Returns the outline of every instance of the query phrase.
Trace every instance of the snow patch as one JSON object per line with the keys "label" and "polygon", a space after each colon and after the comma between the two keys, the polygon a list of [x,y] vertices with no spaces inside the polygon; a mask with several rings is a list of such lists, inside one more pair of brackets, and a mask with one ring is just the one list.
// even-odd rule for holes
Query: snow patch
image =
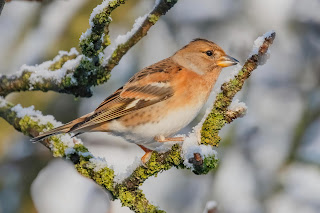
{"label": "snow patch", "polygon": [[241,115],[240,116],[240,117],[244,116],[247,112],[247,107],[245,103],[243,102],[241,102],[237,99],[236,99],[233,101],[232,102],[228,109],[232,111],[242,111]]}
{"label": "snow patch", "polygon": [[[56,82],[57,83],[61,83],[62,79],[66,77],[67,76],[71,77],[71,83],[76,83],[76,79],[72,76],[72,73],[68,74],[67,75],[67,71],[75,69],[81,61],[82,57],[75,48],[72,48],[69,52],[65,51],[59,51],[59,54],[51,61],[47,61],[35,66],[22,65],[19,71],[20,75],[22,75],[25,70],[31,72],[33,72],[32,73],[29,78],[30,89],[32,89],[34,84],[39,83],[44,83],[44,80],[51,80]],[[61,68],[62,69],[53,70],[49,70],[50,66],[52,65],[61,59],[65,55],[69,56],[74,55],[79,55],[74,59],[72,59],[65,62]]]}
{"label": "snow patch", "polygon": [[89,159],[89,160],[93,166],[93,170],[96,172],[97,172],[106,167],[110,168],[107,163],[105,159],[106,158],[97,157],[93,158]]}
{"label": "snow patch", "polygon": [[140,159],[141,158],[136,157],[132,164],[127,167],[125,171],[117,174],[115,174],[115,179],[114,179],[116,183],[120,183],[131,175],[136,168],[142,165],[142,163]]}
{"label": "snow patch", "polygon": [[[80,36],[80,41],[85,39],[89,37],[90,34],[91,36],[92,30],[92,29],[94,26],[93,20],[96,15],[98,15],[98,14],[103,12],[104,8],[108,7],[109,3],[115,0],[104,0],[101,4],[94,8],[90,16],[89,21],[90,29],[89,27],[85,33],[82,33],[81,38]],[[109,17],[109,18],[111,22],[111,17]]]}
{"label": "snow patch", "polygon": [[24,118],[22,117],[28,116],[35,121],[36,121],[40,124],[38,125],[47,125],[47,123],[51,123],[54,127],[62,125],[62,123],[55,120],[53,116],[51,115],[43,116],[41,112],[37,110],[34,109],[34,106],[29,106],[31,107],[24,108],[19,104],[15,105],[17,106],[12,107],[12,109],[11,110],[17,113],[17,117],[20,118]]}
{"label": "snow patch", "polygon": [[0,108],[5,107],[6,106],[6,102],[4,98],[1,96],[0,97]]}
{"label": "snow patch", "polygon": [[[16,112],[18,118],[22,118],[26,116],[29,116],[32,120],[36,122],[40,125],[48,125],[48,123],[50,123],[55,127],[62,125],[62,123],[55,120],[55,119],[52,115],[48,115],[44,116],[40,111],[34,109],[34,106],[29,106],[31,107],[24,108],[19,104],[18,104],[10,109],[13,110],[11,111]],[[82,141],[79,139],[72,138],[70,134],[61,134],[54,136],[56,137],[68,147],[72,147],[76,144],[82,144]],[[54,146],[50,147],[54,150]],[[71,150],[66,151],[70,153]],[[43,130],[46,131],[46,129]]]}
{"label": "snow patch", "polygon": [[[262,45],[266,38],[270,37],[275,31],[271,30],[273,31],[270,31],[259,37],[254,41],[254,43],[251,54],[250,53],[249,58],[253,55],[258,54],[259,50],[259,49]],[[268,53],[270,53],[269,51],[268,49]]]}
{"label": "snow patch", "polygon": [[216,201],[208,201],[206,204],[205,211],[204,209],[203,213],[208,213],[212,211],[213,212],[215,212],[216,208],[217,210],[218,205]]}
{"label": "snow patch", "polygon": [[142,24],[147,17],[148,17],[149,13],[143,16],[136,19],[132,29],[124,35],[120,35],[115,39],[115,43],[117,47],[120,44],[124,43],[139,29],[142,25]]}
{"label": "snow patch", "polygon": [[71,147],[69,147],[65,149],[65,154],[66,156],[76,153],[75,149]]}
{"label": "snow patch", "polygon": [[188,135],[185,139],[182,146],[182,156],[184,160],[184,165],[188,168],[194,169],[193,168],[193,164],[189,163],[189,159],[194,157],[194,153],[199,153],[203,159],[206,157],[213,156],[213,154],[217,160],[217,153],[213,148],[212,146],[208,145],[200,145],[201,139],[201,132],[202,126],[209,113],[211,112],[212,106],[208,107],[202,119],[193,129]]}
{"label": "snow patch", "polygon": [[[112,47],[109,49],[113,50],[110,52],[113,52],[117,47],[117,46],[126,42],[133,36],[142,25],[143,23],[150,14],[151,13],[148,13],[136,19],[134,24],[131,30],[124,35],[120,35],[114,40],[116,41],[112,43]],[[106,65],[111,57],[111,55],[107,57],[105,57],[105,59],[103,61],[103,65]],[[106,52],[105,53],[106,55]]]}
{"label": "snow patch", "polygon": [[[242,68],[244,66],[239,63],[238,64],[232,67],[232,70],[228,76],[226,76],[226,79],[225,77],[224,82],[228,82],[236,76]],[[219,92],[221,92],[221,90],[219,86],[218,89],[220,89]],[[218,92],[217,90],[216,92]]]}

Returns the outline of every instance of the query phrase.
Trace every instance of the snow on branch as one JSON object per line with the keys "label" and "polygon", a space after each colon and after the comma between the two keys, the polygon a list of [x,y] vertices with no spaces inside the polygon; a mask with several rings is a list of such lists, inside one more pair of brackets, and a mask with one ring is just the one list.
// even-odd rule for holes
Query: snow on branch
{"label": "snow on branch", "polygon": [[275,38],[276,33],[273,31],[271,31],[266,33],[255,41],[252,53],[246,61],[242,68],[239,70],[238,74],[228,81],[221,85],[221,91],[216,97],[213,107],[211,111],[206,118],[201,128],[201,144],[204,144],[214,146],[218,146],[220,139],[218,134],[222,127],[227,123],[229,123],[238,117],[240,117],[245,113],[246,109],[245,105],[239,106],[232,109],[228,109],[230,106],[235,95],[241,90],[244,83],[246,79],[248,79],[252,72],[254,70],[260,65],[264,64],[266,61],[266,56],[269,55],[268,49],[273,42]]}
{"label": "snow on branch", "polygon": [[247,110],[247,108],[244,103],[239,102],[239,100],[232,102],[233,99],[237,92],[241,90],[246,79],[248,79],[252,71],[262,64],[261,61],[266,62],[264,57],[268,54],[268,49],[275,38],[275,32],[271,31],[258,38],[254,43],[253,51],[243,66],[233,78],[227,80],[221,87],[221,92],[217,95],[214,103],[212,109],[208,109],[203,118],[193,129],[193,131],[186,137],[182,146],[184,161],[184,166],[191,169],[195,174],[204,174],[216,167],[217,163],[217,153],[213,148],[219,145],[220,139],[218,134],[221,129],[226,123],[230,123],[235,119],[244,116]]}
{"label": "snow on branch", "polygon": [[[72,94],[76,96],[85,97],[90,97],[92,94],[91,87],[107,82],[110,77],[111,70],[116,66],[124,55],[141,39],[146,35],[148,31],[158,20],[162,16],[176,4],[177,0],[168,1],[164,0],[157,0],[153,9],[141,18],[137,19],[135,24],[132,29],[124,36],[117,38],[112,48],[114,49],[113,53],[109,56],[104,55],[105,50],[111,43],[109,36],[109,25],[111,21],[110,15],[112,11],[125,2],[125,0],[105,0],[93,10],[89,20],[90,28],[81,36],[80,41],[81,55],[75,49],[71,51],[75,54],[64,54],[62,58],[61,53],[52,61],[48,61],[36,66],[29,66],[23,65],[18,73],[9,76],[5,75],[0,75],[0,96],[5,96],[13,92],[26,91],[54,91],[62,93]],[[56,66],[51,66],[54,61]],[[57,57],[60,60],[56,61]]]}
{"label": "snow on branch", "polygon": [[30,90],[35,90],[48,91],[48,90],[60,92],[67,86],[71,84],[76,84],[76,80],[73,76],[73,73],[80,62],[82,57],[74,47],[69,52],[63,51],[59,51],[59,53],[53,60],[44,62],[38,65],[32,66],[23,65],[17,73],[13,75],[9,76],[4,75],[0,75],[0,96],[5,96],[13,92],[25,91]]}
{"label": "snow on branch", "polygon": [[128,50],[132,47],[146,35],[149,30],[158,20],[161,16],[166,14],[177,2],[177,0],[173,0],[169,1],[165,0],[156,0],[155,5],[151,12],[137,19],[136,20],[131,31],[130,31],[125,35],[120,35],[116,40],[115,49],[111,55],[105,60],[104,65],[105,70],[109,72],[118,64],[122,57],[126,54]]}

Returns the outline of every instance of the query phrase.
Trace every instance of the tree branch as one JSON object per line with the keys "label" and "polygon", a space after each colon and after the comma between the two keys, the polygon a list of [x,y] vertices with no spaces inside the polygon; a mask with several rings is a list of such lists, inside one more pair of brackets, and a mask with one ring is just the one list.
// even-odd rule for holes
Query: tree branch
{"label": "tree branch", "polygon": [[[113,1],[105,1],[100,5],[95,8],[90,18],[90,28],[81,37],[80,42],[80,46],[83,56],[78,53],[66,60],[62,59],[60,54],[55,58],[61,58],[59,65],[54,69],[44,66],[39,69],[39,66],[23,66],[20,72],[9,76],[3,75],[0,76],[0,95],[5,96],[13,92],[26,91],[54,91],[62,93],[72,94],[76,96],[85,97],[90,97],[92,94],[91,87],[104,83],[110,78],[110,72],[119,62],[124,55],[141,39],[145,36],[150,28],[156,23],[158,19],[174,6],[177,2],[177,0],[168,1],[164,0],[159,1],[152,11],[146,15],[142,23],[136,29],[135,27],[130,31],[126,40],[117,44],[115,49],[111,55],[105,61],[103,51],[111,44],[108,33],[108,28],[111,20],[110,15],[112,11],[125,2],[125,0],[117,0]],[[75,60],[75,56],[81,59],[75,66],[64,66],[64,64],[68,64],[69,60]],[[63,68],[65,75],[60,75],[58,81],[53,77]],[[33,75],[37,69],[37,77],[38,81],[34,81]],[[41,71],[51,74],[41,76]],[[52,61],[42,63],[42,65],[46,65]]]}
{"label": "tree branch", "polygon": [[203,124],[201,131],[201,144],[206,144],[214,146],[218,146],[220,139],[218,134],[222,127],[227,123],[229,123],[240,115],[242,113],[231,113],[228,109],[236,93],[240,91],[246,79],[248,79],[254,69],[255,70],[258,66],[266,61],[266,57],[269,46],[272,44],[275,37],[275,32],[270,32],[259,38],[255,41],[255,46],[252,54],[246,61],[242,68],[235,77],[228,81],[224,83],[221,87],[221,92],[217,96],[212,109]]}

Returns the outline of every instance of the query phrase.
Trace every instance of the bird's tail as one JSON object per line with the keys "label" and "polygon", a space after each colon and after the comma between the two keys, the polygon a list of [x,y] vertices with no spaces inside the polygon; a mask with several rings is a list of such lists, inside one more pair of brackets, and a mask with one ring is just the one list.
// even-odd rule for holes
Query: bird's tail
{"label": "bird's tail", "polygon": [[38,136],[31,139],[32,142],[36,142],[44,139],[50,136],[58,134],[76,132],[74,131],[79,129],[78,128],[74,129],[73,127],[85,121],[87,117],[88,117],[93,114],[91,113],[89,113],[66,124],[53,129],[43,133],[40,133]]}

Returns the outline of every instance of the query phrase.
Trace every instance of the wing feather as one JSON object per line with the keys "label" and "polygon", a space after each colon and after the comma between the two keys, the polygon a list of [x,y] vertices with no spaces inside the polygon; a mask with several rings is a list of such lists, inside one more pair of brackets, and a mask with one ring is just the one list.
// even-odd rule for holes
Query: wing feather
{"label": "wing feather", "polygon": [[[159,62],[154,68],[154,66],[145,68],[132,77],[129,81],[125,86],[120,88],[110,96],[101,103],[91,116],[88,117],[83,121],[72,127],[71,131],[79,130],[80,129],[115,119],[135,111],[149,106],[165,100],[173,96],[174,92],[170,83],[170,70],[176,70],[176,64],[169,63],[168,59]],[[159,81],[158,74],[162,73],[161,81]],[[146,78],[148,78],[148,84],[145,83]]]}

